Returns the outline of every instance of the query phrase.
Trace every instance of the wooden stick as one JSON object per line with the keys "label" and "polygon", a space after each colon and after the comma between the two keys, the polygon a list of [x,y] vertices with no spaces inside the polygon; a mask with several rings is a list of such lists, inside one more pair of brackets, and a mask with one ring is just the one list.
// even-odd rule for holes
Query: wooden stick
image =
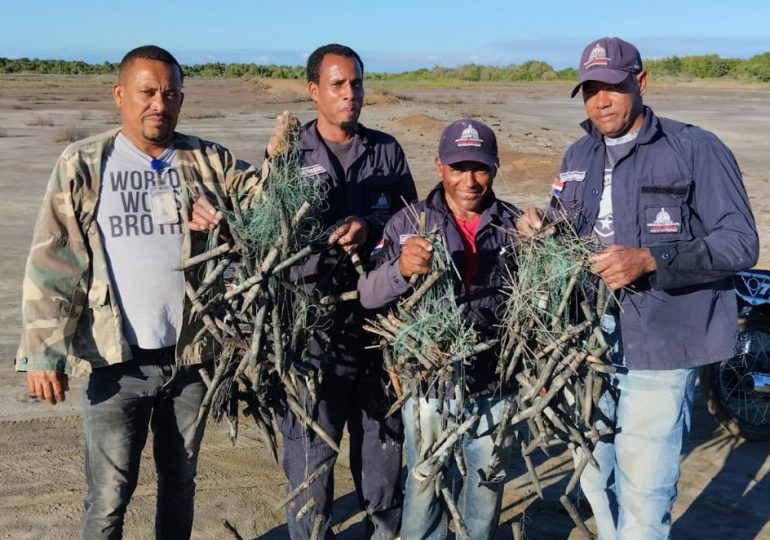
{"label": "wooden stick", "polygon": [[284,507],[290,503],[295,499],[314,482],[327,471],[329,467],[328,463],[324,463],[316,470],[312,473],[299,485],[290,492],[278,503],[277,507],[280,508]]}
{"label": "wooden stick", "polygon": [[585,524],[579,515],[575,507],[566,495],[562,495],[559,499],[561,503],[568,513],[571,518],[585,538],[593,539],[594,537],[587,528]]}
{"label": "wooden stick", "polygon": [[329,295],[321,298],[318,302],[322,305],[329,305],[336,304],[341,302],[357,300],[359,295],[357,290],[353,290],[333,295]]}
{"label": "wooden stick", "polygon": [[364,276],[364,270],[362,262],[359,255],[356,251],[352,251],[348,254],[350,255],[350,259],[353,265],[359,276]]}
{"label": "wooden stick", "polygon": [[194,293],[196,299],[200,298],[211,286],[221,274],[225,271],[232,261],[230,257],[223,257],[211,271],[206,274],[201,282],[199,288]]}
{"label": "wooden stick", "polygon": [[277,274],[282,270],[296,263],[305,257],[312,253],[313,247],[310,245],[308,245],[298,251],[293,255],[287,258],[283,261],[275,266],[270,272],[272,274]]}
{"label": "wooden stick", "polygon": [[443,275],[443,271],[437,270],[428,275],[425,280],[420,286],[406,301],[402,307],[407,311],[411,310],[414,306],[441,277]]}
{"label": "wooden stick", "polygon": [[451,433],[447,435],[432,454],[414,467],[412,475],[419,481],[425,481],[433,478],[445,461],[453,445],[470,429],[477,423],[480,417],[478,414],[472,414],[460,425]]}
{"label": "wooden stick", "polygon": [[231,534],[235,540],[244,540],[242,536],[239,533],[236,527],[230,523],[226,518],[224,521],[223,519],[223,525],[227,531],[231,533]]}
{"label": "wooden stick", "polygon": [[318,513],[314,518],[313,527],[311,535],[310,540],[320,540],[320,536],[324,521],[325,521],[324,515],[322,513]]}
{"label": "wooden stick", "polygon": [[391,351],[388,342],[384,339],[380,339],[380,348],[382,352],[384,366],[394,390],[397,399],[401,398],[403,391],[399,380],[396,373]]}
{"label": "wooden stick", "polygon": [[336,443],[320,425],[311,418],[293,396],[287,394],[287,404],[294,414],[307,426],[311,429],[338,454],[340,450]]}
{"label": "wooden stick", "polygon": [[316,505],[316,501],[315,497],[311,497],[298,511],[295,517],[295,521],[301,521],[306,514]]}
{"label": "wooden stick", "polygon": [[470,538],[470,533],[459,511],[458,510],[451,493],[447,487],[443,486],[441,489],[441,493],[448,510],[451,515],[455,525],[456,532],[461,538],[468,539]]}
{"label": "wooden stick", "polygon": [[[201,317],[205,327],[205,328],[220,344],[223,343],[223,338],[213,319],[210,315],[206,314]],[[185,281],[184,285],[186,294],[192,303],[194,309],[200,311],[204,308],[199,301],[194,296],[195,292],[189,282]],[[196,335],[196,342],[198,338]]]}
{"label": "wooden stick", "polygon": [[231,251],[233,247],[229,244],[225,243],[198,255],[192,257],[183,262],[176,270],[183,270],[215,258]]}
{"label": "wooden stick", "polygon": [[523,439],[520,439],[517,431],[517,439],[519,439],[521,450],[522,448],[522,456],[532,484],[540,499],[544,499],[542,488],[540,481],[533,463],[530,454],[524,452],[526,445]]}

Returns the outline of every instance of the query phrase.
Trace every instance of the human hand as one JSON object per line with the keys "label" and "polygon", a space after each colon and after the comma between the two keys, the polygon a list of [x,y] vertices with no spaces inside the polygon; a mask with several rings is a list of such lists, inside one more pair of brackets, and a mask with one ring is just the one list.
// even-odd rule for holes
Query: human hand
{"label": "human hand", "polygon": [[544,219],[544,212],[540,209],[535,207],[531,207],[526,209],[516,222],[516,227],[518,235],[525,238],[529,238],[542,228]]}
{"label": "human hand", "polygon": [[198,231],[206,231],[215,227],[221,221],[222,216],[211,203],[206,196],[200,196],[195,201],[193,205],[191,218],[188,225],[191,230]]}
{"label": "human hand", "polygon": [[300,123],[297,117],[291,114],[287,111],[284,111],[276,117],[276,121],[274,129],[267,147],[267,156],[274,157],[289,151],[295,142],[297,138],[300,127]]}
{"label": "human hand", "polygon": [[68,376],[64,373],[51,370],[32,370],[27,372],[26,377],[27,388],[29,395],[42,399],[53,405],[59,402],[65,401],[65,392],[69,390],[68,381]]}
{"label": "human hand", "polygon": [[614,244],[607,247],[600,253],[591,258],[591,272],[600,276],[611,290],[616,290],[631,284],[644,274],[656,271],[656,261],[648,248],[635,248]]}
{"label": "human hand", "polygon": [[335,243],[339,245],[348,253],[357,249],[363,245],[367,240],[370,228],[369,224],[365,219],[355,216],[349,216],[333,231],[329,237],[328,242],[330,245]]}
{"label": "human hand", "polygon": [[427,239],[419,236],[413,236],[408,238],[402,247],[399,259],[399,270],[402,276],[407,279],[416,274],[425,275],[430,272],[430,263],[433,256],[433,246]]}

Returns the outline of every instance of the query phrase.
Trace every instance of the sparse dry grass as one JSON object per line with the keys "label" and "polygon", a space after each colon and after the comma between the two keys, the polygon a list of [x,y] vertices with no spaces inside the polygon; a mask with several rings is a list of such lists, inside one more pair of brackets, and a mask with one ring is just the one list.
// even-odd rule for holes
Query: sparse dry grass
{"label": "sparse dry grass", "polygon": [[57,131],[54,141],[58,143],[66,143],[68,144],[87,137],[88,133],[84,129],[77,125],[69,125]]}
{"label": "sparse dry grass", "polygon": [[55,124],[52,118],[43,115],[39,115],[34,118],[28,122],[27,126],[48,127],[53,127]]}
{"label": "sparse dry grass", "polygon": [[414,101],[413,97],[402,93],[396,92],[391,89],[381,86],[375,86],[367,95],[368,98],[370,93],[373,96],[382,96],[393,99],[398,102],[409,102]]}
{"label": "sparse dry grass", "polygon": [[291,91],[283,91],[270,95],[266,100],[265,98],[265,103],[269,104],[288,103],[301,103],[310,101],[310,98],[308,96]]}
{"label": "sparse dry grass", "polygon": [[192,111],[185,111],[183,114],[185,119],[190,120],[208,119],[219,118],[223,118],[226,116],[223,112],[215,110],[194,110]]}

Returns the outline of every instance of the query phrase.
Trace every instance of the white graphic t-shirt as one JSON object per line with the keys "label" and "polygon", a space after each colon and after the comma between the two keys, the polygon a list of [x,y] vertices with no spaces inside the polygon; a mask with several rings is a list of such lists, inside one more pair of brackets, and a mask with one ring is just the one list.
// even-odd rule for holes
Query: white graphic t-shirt
{"label": "white graphic t-shirt", "polygon": [[604,137],[605,147],[605,162],[603,187],[598,214],[594,226],[593,232],[602,245],[609,245],[614,243],[614,231],[612,195],[613,170],[617,162],[629,152],[638,134],[638,130],[618,138]]}
{"label": "white graphic t-shirt", "polygon": [[105,160],[96,215],[118,304],[123,318],[123,330],[129,343],[145,349],[155,349],[175,345],[181,324],[184,295],[183,273],[175,269],[180,265],[183,239],[183,223],[180,215],[182,182],[172,146],[156,159],[137,148],[122,133],[117,136],[114,147]]}

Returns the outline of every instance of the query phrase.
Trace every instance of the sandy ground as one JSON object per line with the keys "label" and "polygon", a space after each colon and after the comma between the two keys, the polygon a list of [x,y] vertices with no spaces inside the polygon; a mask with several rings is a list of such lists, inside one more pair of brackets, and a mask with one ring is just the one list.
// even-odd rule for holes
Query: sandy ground
{"label": "sandy ground", "polygon": [[[2,233],[0,240],[0,355],[5,361],[0,365],[0,539],[72,538],[77,537],[84,485],[79,381],[74,380],[67,402],[54,408],[28,399],[12,364],[20,325],[20,283],[35,216],[51,168],[71,133],[94,134],[116,126],[119,119],[110,98],[111,78],[20,77],[0,76],[0,170]],[[370,84],[362,122],[396,135],[404,147],[422,196],[438,181],[431,167],[440,128],[449,121],[466,116],[480,117],[497,130],[502,152],[502,169],[495,186],[497,194],[522,206],[543,204],[563,151],[581,133],[577,123],[584,118],[580,101],[569,99],[567,84],[538,84],[440,88],[385,84]],[[673,512],[675,539],[770,539],[770,480],[770,443],[745,443],[727,435],[713,422],[700,399],[696,406],[694,430],[684,455],[680,494]],[[201,452],[194,538],[228,538],[222,521],[229,520],[244,538],[287,539],[282,510],[275,508],[285,488],[284,476],[250,424],[244,421],[238,443],[233,447],[223,426],[209,425]],[[770,87],[664,86],[653,83],[647,101],[661,115],[695,123],[715,132],[733,149],[742,168],[764,244],[770,237],[770,175],[764,162],[768,151],[766,133],[770,120]],[[256,160],[261,154],[276,114],[287,107],[305,121],[313,118],[313,106],[305,98],[304,84],[293,81],[237,81],[191,80],[186,83],[186,99],[179,130],[222,142],[246,160]],[[558,452],[550,457],[540,456],[538,466],[546,487],[543,500],[538,499],[519,468],[512,470],[506,490],[498,539],[512,538],[511,523],[522,519],[528,539],[575,539],[581,536],[557,500],[568,480],[570,456]],[[155,483],[150,452],[146,452],[140,483],[128,512],[125,537],[131,539],[152,538]],[[364,538],[346,458],[338,464],[335,511],[336,529],[341,540]],[[763,251],[759,267],[770,267],[770,253]],[[584,502],[579,508],[586,517],[590,512]]]}

